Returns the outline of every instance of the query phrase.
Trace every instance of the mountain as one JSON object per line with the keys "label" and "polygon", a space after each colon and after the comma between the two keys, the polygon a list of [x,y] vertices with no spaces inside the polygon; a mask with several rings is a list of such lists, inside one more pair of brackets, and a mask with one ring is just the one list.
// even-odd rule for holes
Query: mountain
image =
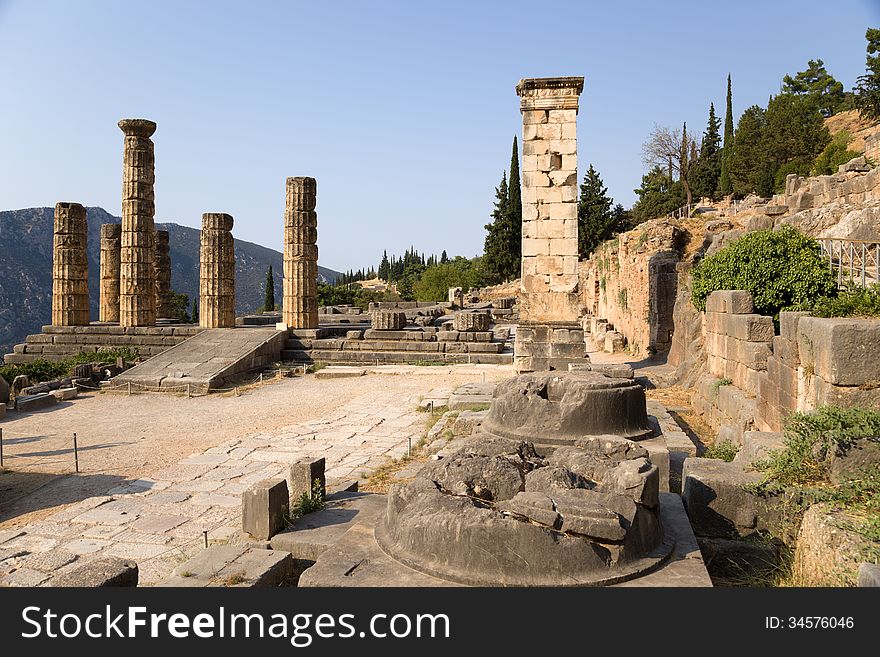
{"label": "mountain", "polygon": [[[39,332],[41,326],[51,321],[53,208],[31,208],[0,212],[0,355],[11,352],[12,345],[23,341],[27,334]],[[236,313],[241,314],[254,311],[262,305],[264,298],[263,288],[268,267],[273,266],[277,304],[282,302],[282,253],[253,243],[235,239],[236,269]],[[172,290],[189,296],[191,302],[199,293],[199,230],[172,223],[156,223],[157,228],[169,231],[172,268]],[[92,320],[98,318],[99,288],[100,227],[104,223],[120,223],[122,219],[111,215],[99,207],[88,207],[87,211],[88,231],[89,285]],[[333,282],[341,273],[318,266],[320,282]]]}

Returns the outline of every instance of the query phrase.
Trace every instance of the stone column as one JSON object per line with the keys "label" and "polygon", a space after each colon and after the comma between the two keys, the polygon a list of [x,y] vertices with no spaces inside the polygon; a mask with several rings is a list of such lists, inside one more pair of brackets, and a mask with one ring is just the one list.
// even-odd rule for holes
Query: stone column
{"label": "stone column", "polygon": [[118,124],[124,133],[124,161],[121,246],[120,257],[120,301],[119,322],[121,326],[155,326],[156,312],[156,298],[154,204],[154,147],[150,137],[156,129],[156,123],[143,119],[123,119]]}
{"label": "stone column", "polygon": [[231,232],[233,225],[233,217],[223,213],[204,213],[202,217],[202,226],[200,246],[200,299],[199,320],[200,326],[207,328],[230,328],[235,326],[235,268],[234,241]]}
{"label": "stone column", "polygon": [[317,269],[318,249],[317,244],[316,179],[308,177],[293,177],[286,180],[286,206],[284,218],[283,301],[283,322],[295,329],[318,329],[317,294]]}
{"label": "stone column", "polygon": [[119,298],[120,284],[120,255],[121,233],[121,224],[102,224],[101,229],[100,258],[100,292],[99,321],[104,322],[118,322],[120,306]]}
{"label": "stone column", "polygon": [[87,230],[86,209],[79,203],[58,202],[55,207],[54,218],[53,262],[52,326],[84,326],[89,324],[90,318],[88,280],[87,241]]}
{"label": "stone column", "polygon": [[585,350],[580,329],[580,347],[568,331],[579,330],[580,305],[578,298],[577,152],[576,127],[579,95],[583,88],[583,77],[522,79],[516,87],[523,119],[522,244],[520,313],[521,327],[517,333],[515,363],[519,372],[562,368],[567,358],[583,357]]}
{"label": "stone column", "polygon": [[171,304],[171,264],[170,253],[169,232],[164,230],[156,230],[156,239],[155,269],[156,273],[156,312],[157,318],[171,318],[173,311]]}

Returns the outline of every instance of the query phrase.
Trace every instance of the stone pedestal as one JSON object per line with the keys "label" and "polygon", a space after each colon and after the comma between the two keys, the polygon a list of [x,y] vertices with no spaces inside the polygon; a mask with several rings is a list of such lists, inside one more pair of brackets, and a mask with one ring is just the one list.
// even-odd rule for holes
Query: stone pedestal
{"label": "stone pedestal", "polygon": [[158,318],[170,318],[173,313],[171,301],[171,267],[169,233],[163,230],[156,230],[156,239],[155,269],[156,273],[156,312]]}
{"label": "stone pedestal", "polygon": [[371,327],[374,330],[383,330],[398,331],[402,330],[406,327],[407,323],[406,313],[402,311],[390,310],[377,310],[372,312],[371,317],[372,322]]}
{"label": "stone pedestal", "polygon": [[103,322],[118,322],[120,306],[119,296],[120,286],[120,256],[121,234],[122,227],[118,224],[102,224],[101,229],[100,256],[100,287],[99,320]]}
{"label": "stone pedestal", "polygon": [[453,329],[456,331],[488,331],[491,317],[489,311],[482,311],[478,312],[456,312],[453,316]]}
{"label": "stone pedestal", "polygon": [[156,312],[156,298],[154,205],[154,147],[150,137],[156,129],[156,123],[143,119],[122,119],[118,125],[125,135],[124,144],[124,161],[121,246],[120,255],[120,299],[119,322],[121,326],[155,326]]}
{"label": "stone pedestal", "polygon": [[235,268],[234,241],[231,232],[233,225],[233,217],[223,213],[205,213],[202,217],[202,226],[200,248],[200,298],[199,321],[201,327],[210,328],[231,328],[235,326]]}
{"label": "stone pedestal", "polygon": [[58,202],[54,208],[53,268],[52,323],[55,326],[87,326],[90,320],[89,307],[86,209],[80,204],[76,203]]}
{"label": "stone pedestal", "polygon": [[561,343],[567,346],[553,348],[558,329],[565,330],[558,335],[570,340],[570,330],[577,328],[581,312],[578,296],[577,156],[576,125],[579,95],[583,87],[583,77],[522,79],[515,89],[520,97],[523,120],[522,203],[522,260],[520,306],[521,326],[517,333],[515,349],[515,366],[519,372],[545,370],[566,364],[555,358],[568,358],[568,353],[578,351],[582,356],[585,350],[572,347],[569,341]]}
{"label": "stone pedestal", "polygon": [[292,329],[314,329],[318,327],[317,283],[317,268],[318,250],[317,243],[316,180],[309,177],[293,177],[286,180],[286,205],[284,219],[283,299],[282,320]]}

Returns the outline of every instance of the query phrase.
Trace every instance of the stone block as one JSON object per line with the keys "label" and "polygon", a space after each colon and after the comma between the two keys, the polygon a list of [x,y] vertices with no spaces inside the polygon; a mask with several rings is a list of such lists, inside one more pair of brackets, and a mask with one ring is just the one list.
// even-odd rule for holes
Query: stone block
{"label": "stone block", "polygon": [[708,297],[706,303],[706,311],[711,312],[733,314],[750,314],[754,312],[754,304],[752,296],[750,292],[743,290],[720,290],[711,293]]}
{"label": "stone block", "polygon": [[745,472],[739,464],[725,462],[721,460],[689,457],[684,461],[682,499],[695,532],[699,536],[726,538],[744,537],[764,529],[771,531],[777,530],[780,520],[771,498],[760,497],[749,490],[748,486],[756,484],[763,480],[763,476],[757,473]]}
{"label": "stone block", "polygon": [[292,503],[296,503],[303,495],[313,497],[316,479],[319,483],[319,489],[322,497],[326,496],[326,479],[325,470],[326,462],[324,457],[303,459],[291,465],[289,472],[290,498]]}
{"label": "stone block", "polygon": [[749,342],[741,340],[736,340],[736,346],[735,359],[749,369],[758,370],[765,370],[767,366],[767,359],[773,352],[769,343],[763,342]]}
{"label": "stone block", "polygon": [[742,446],[734,458],[734,462],[747,469],[755,462],[767,458],[772,450],[778,450],[784,448],[784,435],[777,432],[747,431],[742,434]]}
{"label": "stone block", "polygon": [[860,439],[849,445],[838,444],[832,454],[830,468],[830,480],[835,483],[840,483],[861,477],[866,469],[880,462],[880,437]]}
{"label": "stone block", "polygon": [[260,481],[242,494],[242,525],[243,531],[260,540],[268,540],[285,526],[285,519],[289,511],[289,498],[286,480],[278,478]]}
{"label": "stone block", "polygon": [[78,392],[77,388],[72,387],[70,388],[61,388],[57,390],[53,390],[51,394],[55,396],[58,401],[66,401],[77,398]]}
{"label": "stone block", "polygon": [[41,410],[52,407],[58,403],[58,399],[53,394],[45,393],[21,396],[15,399],[15,409],[20,412],[32,412]]}
{"label": "stone block", "polygon": [[857,583],[859,587],[880,587],[880,564],[861,563],[858,570]]}
{"label": "stone block", "polygon": [[81,565],[67,572],[55,576],[47,585],[54,587],[74,587],[81,588],[104,587],[137,587],[139,578],[139,572],[137,564],[133,560],[114,557],[105,557]]}
{"label": "stone block", "polygon": [[810,507],[804,514],[796,540],[793,568],[793,574],[798,586],[856,586],[859,568],[865,553],[873,547],[870,539],[849,528],[860,520],[841,511],[835,511],[823,504],[817,504]]}
{"label": "stone block", "polygon": [[780,328],[780,335],[783,339],[796,342],[797,338],[797,328],[801,318],[810,316],[810,312],[798,311],[781,311],[779,320]]}
{"label": "stone block", "polygon": [[830,318],[802,317],[798,325],[797,332],[798,349],[803,367],[809,369],[828,383],[839,386],[859,386],[880,381],[880,340],[880,319]]}
{"label": "stone block", "polygon": [[749,342],[771,342],[775,334],[775,329],[772,317],[752,314],[740,314],[738,315],[727,315],[724,320],[725,330],[725,335]]}

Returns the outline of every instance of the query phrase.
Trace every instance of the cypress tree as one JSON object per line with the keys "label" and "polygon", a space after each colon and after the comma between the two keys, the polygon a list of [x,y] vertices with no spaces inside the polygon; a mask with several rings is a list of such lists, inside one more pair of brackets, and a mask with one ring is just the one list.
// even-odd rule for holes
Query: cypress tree
{"label": "cypress tree", "polygon": [[486,280],[489,284],[501,283],[505,278],[505,264],[507,257],[508,244],[506,237],[506,223],[509,215],[508,208],[508,191],[507,176],[505,171],[500,184],[496,189],[496,195],[495,206],[491,215],[492,221],[484,226],[487,232],[484,244],[484,255],[482,263]]}
{"label": "cypress tree", "polygon": [[519,277],[521,260],[522,224],[522,214],[521,191],[519,159],[517,137],[514,136],[512,147],[509,182],[508,186],[506,240],[508,247],[503,274],[506,281]]}
{"label": "cypress tree", "polygon": [[703,134],[701,145],[692,177],[694,194],[697,198],[708,197],[716,200],[719,184],[720,174],[721,138],[719,130],[722,122],[715,115],[714,104],[710,104],[709,116],[706,130]]}
{"label": "cypress tree", "polygon": [[440,258],[440,262],[441,264],[445,264],[449,262],[449,259],[445,250],[443,250]]}
{"label": "cypress tree", "polygon": [[732,150],[734,138],[734,127],[732,105],[731,77],[729,73],[727,81],[727,88],[726,111],[721,159],[721,164],[718,193],[719,196],[726,196],[732,193],[732,184],[730,174],[730,158]]}
{"label": "cypress tree", "polygon": [[591,163],[580,187],[580,195],[578,203],[578,251],[581,258],[586,258],[602,242],[610,238],[617,230],[615,223],[615,216],[612,210],[612,199],[607,196],[607,191],[599,174]]}
{"label": "cypress tree", "polygon": [[264,311],[274,311],[275,307],[275,297],[274,286],[273,269],[271,264],[267,272],[265,287],[265,294],[263,308]]}
{"label": "cypress tree", "polygon": [[193,299],[192,305],[191,318],[193,323],[198,324],[199,322],[199,300],[198,296]]}

